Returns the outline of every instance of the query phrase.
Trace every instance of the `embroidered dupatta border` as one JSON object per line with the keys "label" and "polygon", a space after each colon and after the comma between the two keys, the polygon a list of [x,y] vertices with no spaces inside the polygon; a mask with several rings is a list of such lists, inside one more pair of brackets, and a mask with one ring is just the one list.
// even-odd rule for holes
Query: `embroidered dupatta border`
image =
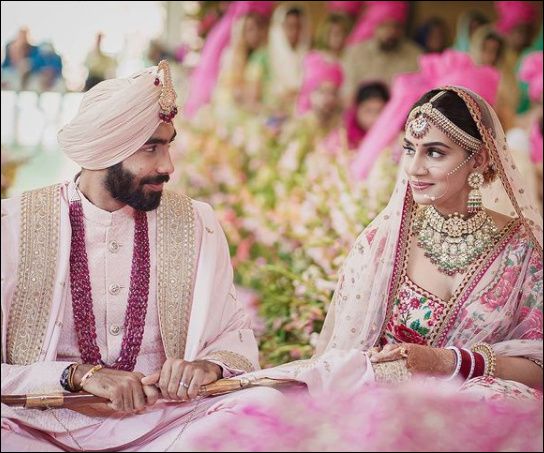
{"label": "embroidered dupatta border", "polygon": [[186,344],[192,300],[193,284],[195,272],[194,261],[196,254],[195,245],[195,214],[191,199],[185,195],[181,195],[168,191],[164,191],[160,205],[157,212],[157,256],[158,260],[157,287],[157,297],[159,320],[161,335],[167,358],[183,358]]}
{"label": "embroidered dupatta border", "polygon": [[509,223],[505,228],[498,242],[483,256],[479,259],[468,273],[451,298],[445,311],[446,314],[429,344],[435,347],[441,347],[445,345],[445,339],[447,334],[451,329],[460,310],[489,267],[503,250],[509,242],[512,236],[520,227],[523,223],[518,217]]}
{"label": "embroidered dupatta border", "polygon": [[396,252],[392,276],[388,292],[386,313],[380,333],[374,345],[378,345],[385,332],[388,323],[392,315],[393,305],[393,300],[398,291],[401,281],[403,265],[407,251],[411,220],[413,216],[415,204],[408,189],[405,194],[405,200],[403,208],[398,241],[396,248]]}
{"label": "embroidered dupatta border", "polygon": [[[484,143],[490,153],[492,162],[500,161],[499,151],[495,145],[492,130],[484,125],[482,119],[482,112],[480,107],[476,101],[466,92],[462,89],[447,85],[446,89],[453,91],[461,97],[465,103],[471,115],[477,126]],[[533,230],[533,226],[542,235],[542,230],[539,226],[535,227],[534,223],[531,219],[527,220],[524,216],[521,208],[509,182],[508,177],[502,165],[495,165],[498,176],[520,220],[525,226],[535,247],[535,249],[541,259],[543,259],[543,251]],[[502,152],[508,152],[506,145],[504,143]],[[520,194],[523,193],[523,189],[519,189]],[[511,164],[515,167],[515,163]]]}
{"label": "embroidered dupatta border", "polygon": [[15,293],[10,309],[7,337],[7,364],[27,365],[38,361],[41,351],[50,316],[51,304],[52,304],[59,246],[60,216],[60,202],[61,184],[50,186],[23,193],[21,200],[21,232],[19,246],[19,257]]}

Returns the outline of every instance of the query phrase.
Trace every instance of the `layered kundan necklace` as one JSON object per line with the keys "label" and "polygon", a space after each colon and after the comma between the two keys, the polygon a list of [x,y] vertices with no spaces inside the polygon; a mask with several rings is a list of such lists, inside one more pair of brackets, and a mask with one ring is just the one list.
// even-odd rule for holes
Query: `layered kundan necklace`
{"label": "layered kundan necklace", "polygon": [[432,206],[426,206],[415,217],[413,230],[418,240],[418,246],[425,250],[425,255],[438,267],[439,271],[449,275],[453,275],[458,272],[463,273],[472,262],[476,259],[494,243],[499,233],[498,229],[492,218],[482,209],[470,218],[465,219],[463,215],[456,213],[445,218]]}

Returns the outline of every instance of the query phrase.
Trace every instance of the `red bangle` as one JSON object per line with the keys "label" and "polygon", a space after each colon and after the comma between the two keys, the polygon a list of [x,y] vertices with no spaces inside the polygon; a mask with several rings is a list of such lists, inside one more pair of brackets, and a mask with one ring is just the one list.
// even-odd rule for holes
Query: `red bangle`
{"label": "red bangle", "polygon": [[473,352],[474,357],[475,361],[475,367],[473,375],[473,377],[476,377],[483,376],[485,371],[485,362],[484,358],[482,354],[477,352]]}
{"label": "red bangle", "polygon": [[465,349],[460,349],[461,353],[462,361],[460,371],[460,375],[466,380],[469,376],[472,366],[472,361],[470,353]]}

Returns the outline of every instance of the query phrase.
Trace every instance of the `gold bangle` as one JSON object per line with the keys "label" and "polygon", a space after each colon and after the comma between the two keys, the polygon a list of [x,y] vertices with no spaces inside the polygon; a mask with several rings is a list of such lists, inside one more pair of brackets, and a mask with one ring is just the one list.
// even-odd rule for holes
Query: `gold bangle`
{"label": "gold bangle", "polygon": [[91,378],[96,372],[103,368],[103,365],[99,364],[94,366],[81,378],[81,379],[79,387],[82,389],[87,380]]}
{"label": "gold bangle", "polygon": [[484,376],[494,377],[496,369],[496,355],[493,349],[489,344],[485,343],[478,343],[471,348],[471,352],[477,352],[485,356],[485,369]]}
{"label": "gold bangle", "polygon": [[77,367],[81,364],[79,363],[75,363],[71,365],[69,374],[68,379],[68,386],[73,392],[77,392],[81,390],[81,387],[77,387],[74,382],[74,377],[77,370]]}

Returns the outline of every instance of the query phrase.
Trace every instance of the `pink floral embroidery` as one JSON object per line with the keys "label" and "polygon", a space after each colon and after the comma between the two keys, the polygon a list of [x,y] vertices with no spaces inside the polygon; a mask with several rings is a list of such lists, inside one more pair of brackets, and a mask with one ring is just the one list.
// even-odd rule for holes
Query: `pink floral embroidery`
{"label": "pink floral embroidery", "polygon": [[372,244],[372,242],[377,231],[377,228],[374,228],[366,233],[366,237],[369,244]]}
{"label": "pink floral embroidery", "polygon": [[520,266],[510,266],[505,269],[495,286],[490,288],[487,292],[482,295],[481,300],[481,304],[490,311],[494,311],[498,308],[502,307],[505,302],[513,290],[514,285],[519,275],[520,270]]}
{"label": "pink floral embroidery", "polygon": [[426,345],[429,334],[433,327],[438,324],[444,311],[444,303],[438,299],[434,299],[422,294],[407,281],[399,289],[398,297],[394,302],[392,315],[386,327],[386,336],[390,340]]}
{"label": "pink floral embroidery", "polygon": [[523,339],[538,340],[543,338],[543,315],[541,310],[527,307],[522,307],[521,312],[521,320],[523,321],[523,325],[526,326],[526,330],[521,338]]}
{"label": "pink floral embroidery", "polygon": [[399,324],[394,327],[395,337],[399,342],[412,343],[422,345],[427,345],[426,339],[417,332],[409,328],[402,324]]}

